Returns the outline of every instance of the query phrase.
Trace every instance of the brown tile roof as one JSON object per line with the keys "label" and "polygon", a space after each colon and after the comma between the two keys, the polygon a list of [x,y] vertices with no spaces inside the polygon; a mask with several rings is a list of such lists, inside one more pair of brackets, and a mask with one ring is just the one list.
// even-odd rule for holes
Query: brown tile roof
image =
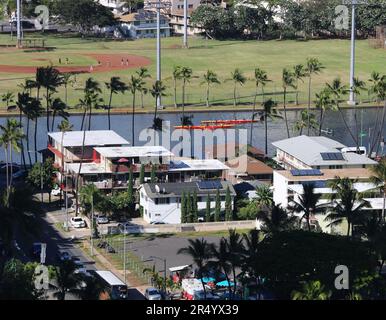
{"label": "brown tile roof", "polygon": [[[252,157],[245,155],[241,156],[231,160],[227,161],[226,164],[228,166],[234,171],[238,173],[247,173],[248,175],[267,174],[273,174],[273,169],[261,161],[258,160]],[[244,165],[246,162],[246,166]],[[246,167],[246,172],[245,170]]]}

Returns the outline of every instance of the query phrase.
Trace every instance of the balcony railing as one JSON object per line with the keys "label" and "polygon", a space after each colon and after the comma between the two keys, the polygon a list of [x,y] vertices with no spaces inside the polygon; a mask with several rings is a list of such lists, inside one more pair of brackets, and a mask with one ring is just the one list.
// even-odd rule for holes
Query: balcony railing
{"label": "balcony railing", "polygon": [[[128,165],[122,164],[113,164],[112,167],[112,172],[126,173],[130,172],[130,167],[133,173],[140,172],[141,168],[141,165],[139,164]],[[155,167],[155,171],[158,172],[167,172],[169,169],[169,165],[165,164],[156,164]],[[153,165],[147,163],[144,167],[144,171],[147,172],[151,172],[152,168]]]}

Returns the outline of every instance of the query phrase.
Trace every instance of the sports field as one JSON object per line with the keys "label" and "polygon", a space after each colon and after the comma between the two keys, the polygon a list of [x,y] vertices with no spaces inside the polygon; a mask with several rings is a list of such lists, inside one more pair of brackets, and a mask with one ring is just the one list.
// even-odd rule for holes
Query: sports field
{"label": "sports field", "polygon": [[[326,82],[340,76],[347,84],[349,76],[350,41],[345,40],[289,41],[219,41],[190,38],[190,49],[181,48],[182,38],[163,38],[162,43],[162,63],[163,79],[168,87],[169,96],[164,99],[164,105],[173,104],[173,83],[171,75],[174,64],[188,66],[193,69],[194,76],[187,88],[187,102],[193,104],[203,104],[205,100],[205,86],[201,85],[202,76],[208,69],[215,70],[223,84],[211,88],[211,99],[221,104],[232,104],[233,84],[229,79],[231,71],[239,67],[251,81],[237,91],[241,102],[247,102],[252,98],[243,98],[254,94],[253,70],[258,66],[266,70],[273,82],[267,85],[266,92],[276,93],[281,91],[281,72],[284,67],[291,68],[294,64],[305,63],[306,57],[317,57],[327,68],[313,79],[313,92],[317,92]],[[14,49],[9,35],[0,35],[0,72],[0,94],[8,91],[17,92],[19,83],[24,82],[24,78],[33,77],[34,67],[51,64],[64,70],[68,68],[79,69],[83,72],[76,76],[76,82],[69,90],[69,105],[74,106],[82,95],[82,87],[85,79],[91,76],[103,84],[105,101],[108,100],[108,91],[104,85],[112,76],[119,76],[126,81],[139,65],[147,65],[153,78],[148,81],[149,87],[154,79],[156,66],[155,39],[128,41],[93,40],[52,35],[44,36],[48,50],[40,51]],[[386,74],[386,50],[371,48],[366,40],[357,41],[357,76],[366,81],[373,70]],[[113,107],[128,107],[131,103],[131,96],[127,94],[114,96]],[[300,99],[305,103],[307,88],[306,84],[300,84]],[[145,97],[146,108],[153,108],[154,102],[150,95]],[[64,91],[61,87],[57,96],[64,97]],[[99,59],[102,55],[107,58],[100,63]],[[275,99],[281,101],[281,94]],[[126,56],[130,61],[126,66]],[[364,93],[362,99],[368,98]],[[125,57],[121,66],[121,58]],[[7,49],[4,45],[11,45]]]}

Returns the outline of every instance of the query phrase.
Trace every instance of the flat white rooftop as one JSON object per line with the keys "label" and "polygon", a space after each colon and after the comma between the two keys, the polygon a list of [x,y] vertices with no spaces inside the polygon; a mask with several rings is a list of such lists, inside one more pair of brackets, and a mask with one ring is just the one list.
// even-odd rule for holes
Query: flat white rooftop
{"label": "flat white rooftop", "polygon": [[190,171],[213,170],[227,170],[231,169],[220,161],[216,159],[174,159],[174,160],[170,162],[170,166],[169,171],[172,172]]}
{"label": "flat white rooftop", "polygon": [[174,154],[162,146],[141,146],[139,147],[101,147],[95,148],[96,152],[103,156],[107,158],[133,157],[170,157],[174,156]]}
{"label": "flat white rooftop", "polygon": [[[80,174],[98,174],[111,173],[111,170],[110,170],[101,164],[93,163],[83,163],[82,165]],[[68,171],[70,171],[74,173],[78,173],[79,169],[80,163],[72,163],[67,165]]]}
{"label": "flat white rooftop", "polygon": [[[129,145],[129,142],[119,135],[113,131],[109,130],[95,130],[93,131],[86,131],[85,140],[85,146],[98,146],[125,145]],[[63,140],[63,147],[78,147],[82,146],[83,142],[83,131],[70,131],[64,133]],[[47,134],[56,142],[61,143],[62,139],[62,132],[52,132]]]}

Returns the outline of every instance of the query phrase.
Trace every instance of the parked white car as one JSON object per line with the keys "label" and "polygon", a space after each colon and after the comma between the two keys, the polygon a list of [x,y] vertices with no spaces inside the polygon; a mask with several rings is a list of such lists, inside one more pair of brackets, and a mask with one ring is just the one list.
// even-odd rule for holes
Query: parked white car
{"label": "parked white car", "polygon": [[145,291],[145,298],[148,300],[162,300],[162,296],[160,292],[160,291],[155,288],[151,287],[152,288],[147,288]]}
{"label": "parked white car", "polygon": [[84,219],[80,217],[72,217],[70,220],[71,225],[75,228],[82,228],[86,227],[86,223]]}

